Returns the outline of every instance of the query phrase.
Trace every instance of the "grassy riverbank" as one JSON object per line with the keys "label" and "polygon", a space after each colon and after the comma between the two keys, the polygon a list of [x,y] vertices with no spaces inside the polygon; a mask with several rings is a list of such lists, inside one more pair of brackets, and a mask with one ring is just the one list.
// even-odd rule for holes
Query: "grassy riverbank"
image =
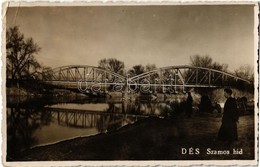
{"label": "grassy riverbank", "polygon": [[[23,152],[15,159],[10,159],[8,160],[33,161],[40,160],[44,161],[57,160],[165,160],[202,159],[254,159],[254,119],[253,115],[242,116],[238,125],[239,140],[230,147],[225,146],[225,144],[215,140],[219,128],[221,123],[221,118],[211,114],[195,114],[190,120],[183,115],[173,118],[166,118],[162,119],[153,117],[141,120],[133,124],[128,125],[116,131],[88,137],[81,137],[65,141],[50,145],[38,147]],[[226,155],[211,155],[206,153],[208,148],[215,150],[230,150],[230,154]],[[181,153],[182,148],[191,148],[200,148],[200,154],[196,154],[190,155]],[[232,148],[239,149],[243,149],[243,155],[233,155]]]}

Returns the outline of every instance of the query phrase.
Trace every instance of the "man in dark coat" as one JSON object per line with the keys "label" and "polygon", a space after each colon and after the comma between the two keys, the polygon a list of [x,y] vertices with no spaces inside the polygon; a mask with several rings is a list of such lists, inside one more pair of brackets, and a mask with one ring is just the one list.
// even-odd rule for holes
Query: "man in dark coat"
{"label": "man in dark coat", "polygon": [[218,136],[218,138],[219,140],[228,142],[228,144],[230,144],[234,141],[238,139],[237,130],[238,115],[238,111],[236,101],[235,99],[231,97],[232,93],[232,90],[228,88],[224,89],[224,95],[227,99],[224,106],[224,111],[222,119],[222,124],[219,131]]}
{"label": "man in dark coat", "polygon": [[188,118],[190,118],[192,113],[192,107],[193,99],[190,92],[188,92],[188,96],[186,102],[186,111]]}

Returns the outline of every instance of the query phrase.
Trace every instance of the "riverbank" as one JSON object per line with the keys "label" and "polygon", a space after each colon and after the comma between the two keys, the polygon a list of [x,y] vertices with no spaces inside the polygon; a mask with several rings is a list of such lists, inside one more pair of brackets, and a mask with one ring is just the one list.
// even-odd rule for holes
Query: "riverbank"
{"label": "riverbank", "polygon": [[[125,126],[116,131],[96,135],[88,137],[81,137],[60,142],[55,144],[32,148],[32,149],[23,151],[18,157],[14,159],[9,156],[8,161],[49,161],[72,160],[164,160],[205,159],[254,159],[254,115],[241,116],[238,127],[239,140],[230,147],[225,146],[224,143],[215,140],[219,128],[221,123],[221,117],[216,117],[216,115],[203,113],[198,113],[189,119],[182,115],[172,118],[163,118],[152,117],[138,121],[136,123]],[[230,154],[213,155],[206,152],[208,148],[215,150],[230,150]],[[194,154],[190,155],[181,153],[183,148],[187,149],[191,147],[199,149],[200,154]],[[235,155],[231,153],[233,149],[243,149],[243,155]]]}

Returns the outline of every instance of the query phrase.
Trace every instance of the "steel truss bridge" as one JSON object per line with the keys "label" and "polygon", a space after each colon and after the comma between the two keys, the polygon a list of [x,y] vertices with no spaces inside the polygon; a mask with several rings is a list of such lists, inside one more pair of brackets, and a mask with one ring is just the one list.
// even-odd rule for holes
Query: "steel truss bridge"
{"label": "steel truss bridge", "polygon": [[129,75],[125,76],[93,66],[83,65],[70,65],[56,68],[51,71],[43,73],[39,76],[41,80],[48,83],[65,87],[69,88],[70,87],[79,88],[83,90],[88,90],[92,89],[106,91],[108,87],[113,87],[115,91],[129,90],[131,91],[140,90],[140,88],[147,90],[151,88],[154,90],[171,90],[175,91],[180,89],[184,90],[187,88],[198,88],[219,87],[228,86],[233,87],[238,84],[242,84],[253,85],[253,81],[247,80],[226,72],[208,68],[201,67],[197,67],[185,65],[181,66],[172,66],[160,68],[134,76]]}

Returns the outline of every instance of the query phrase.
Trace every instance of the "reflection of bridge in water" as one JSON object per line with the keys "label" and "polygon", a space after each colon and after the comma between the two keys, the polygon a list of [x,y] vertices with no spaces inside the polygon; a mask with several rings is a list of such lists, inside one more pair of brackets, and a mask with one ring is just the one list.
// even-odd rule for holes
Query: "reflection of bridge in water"
{"label": "reflection of bridge in water", "polygon": [[50,112],[52,117],[56,119],[60,125],[76,127],[81,128],[92,128],[96,127],[101,131],[108,129],[112,126],[122,127],[122,126],[133,123],[140,119],[146,118],[149,116],[141,115],[127,114],[121,113],[111,112],[87,110],[71,109],[55,108],[51,108],[47,107],[44,111]]}
{"label": "reflection of bridge in water", "polygon": [[96,67],[84,65],[72,65],[70,66],[65,66],[53,69],[52,72],[44,73],[37,77],[42,80],[54,85],[64,86],[68,88],[78,88],[80,87],[85,90],[92,88],[105,91],[112,86],[115,91],[125,91],[130,89],[132,90],[139,86],[141,88],[144,90],[148,90],[147,87],[152,88],[156,92],[157,90],[162,91],[169,88],[173,91],[180,89],[184,90],[187,88],[220,87],[226,86],[230,86],[253,85],[253,81],[246,80],[226,72],[208,68],[188,66],[187,65],[181,66],[174,66],[159,68],[139,75],[127,77]]}

